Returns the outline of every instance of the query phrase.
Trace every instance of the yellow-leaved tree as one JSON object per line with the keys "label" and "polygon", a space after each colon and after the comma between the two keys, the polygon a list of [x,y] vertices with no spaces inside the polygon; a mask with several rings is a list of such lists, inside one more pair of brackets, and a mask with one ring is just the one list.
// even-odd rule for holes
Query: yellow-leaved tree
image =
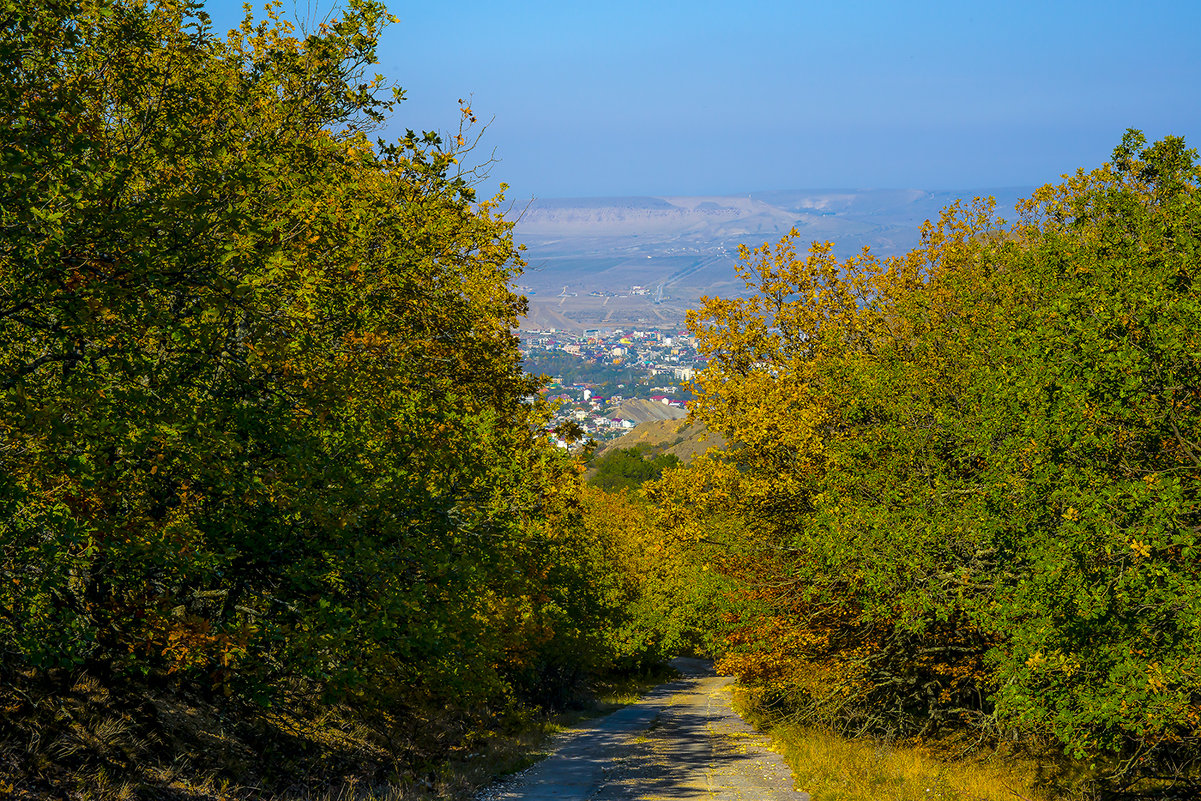
{"label": "yellow-leaved tree", "polygon": [[1195,259],[1201,227],[1196,156],[1175,137],[1150,145],[1130,131],[1108,165],[1036,192],[1013,224],[996,218],[990,202],[954,206],[922,230],[922,244],[906,255],[881,261],[868,253],[839,262],[823,244],[798,257],[795,231],[777,246],[742,252],[747,297],[705,300],[689,321],[711,363],[698,379],[693,413],[732,443],[725,451],[665,477],[655,489],[682,538],[720,540],[743,603],[726,662],[758,688],[765,703],[855,731],[917,732],[952,724],[1058,739],[1073,757],[1110,756],[1122,777],[1190,774],[1199,739],[1201,582],[1198,565],[1197,377],[1201,316]]}

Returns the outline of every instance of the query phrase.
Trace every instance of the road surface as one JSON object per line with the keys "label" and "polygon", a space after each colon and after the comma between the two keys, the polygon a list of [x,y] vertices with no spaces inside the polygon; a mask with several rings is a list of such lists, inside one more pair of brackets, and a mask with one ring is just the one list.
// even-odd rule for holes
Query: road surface
{"label": "road surface", "polygon": [[715,676],[711,664],[701,660],[679,659],[672,663],[683,676],[679,681],[661,685],[636,704],[626,707],[564,738],[547,759],[479,795],[478,801],[630,801],[711,799],[715,801],[809,801],[809,794],[793,789],[792,774],[780,756],[767,748],[768,740],[743,721],[730,707],[732,678]]}

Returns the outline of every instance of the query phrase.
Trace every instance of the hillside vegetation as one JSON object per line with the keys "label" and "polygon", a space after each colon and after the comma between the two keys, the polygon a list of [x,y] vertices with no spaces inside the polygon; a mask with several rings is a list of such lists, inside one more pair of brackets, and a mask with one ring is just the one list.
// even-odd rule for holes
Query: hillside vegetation
{"label": "hillside vegetation", "polygon": [[664,454],[674,455],[684,463],[688,463],[711,447],[724,447],[724,440],[701,423],[682,420],[670,419],[641,423],[617,439],[606,443],[596,451],[594,459],[602,457],[610,451],[623,448],[637,448],[653,456]]}
{"label": "hillside vegetation", "polygon": [[799,721],[855,733],[922,738],[953,730],[1034,745],[1050,742],[1079,764],[1092,765],[1108,789],[1197,788],[1201,738],[1201,443],[1201,197],[1196,153],[1172,136],[1152,145],[1131,130],[1106,165],[1036,191],[1010,223],[997,218],[990,202],[952,206],[923,230],[922,245],[902,257],[834,259],[827,244],[798,255],[795,235],[742,254],[741,273],[754,295],[706,300],[689,324],[712,363],[696,382],[693,415],[732,444],[664,477],[653,489],[673,541],[693,541],[738,588],[724,663],[750,686],[761,707]]}
{"label": "hillside vegetation", "polygon": [[352,0],[337,18],[300,37],[274,14],[218,37],[195,2],[76,0],[8,1],[0,34],[3,137],[0,199],[0,796],[200,797],[319,786],[343,778],[410,779],[534,710],[560,706],[576,698],[587,675],[621,660],[642,664],[637,648],[611,640],[639,586],[580,520],[580,469],[544,437],[545,415],[511,334],[525,305],[509,286],[521,266],[508,224],[475,196],[460,160],[470,143],[471,109],[463,107],[464,132],[450,141],[414,132],[393,143],[368,138],[401,93],[368,71],[387,12],[373,0]]}
{"label": "hillside vegetation", "polygon": [[[797,253],[798,233],[740,255],[746,294],[706,299],[688,318],[710,366],[696,378],[690,420],[657,422],[609,452],[614,493],[583,483],[584,463],[549,444],[548,417],[511,334],[527,304],[511,287],[523,265],[508,222],[471,188],[472,109],[457,136],[410,132],[393,143],[369,137],[403,93],[368,72],[387,13],[376,0],[351,0],[338,17],[301,36],[273,14],[218,37],[197,4],[172,0],[0,0],[0,119],[0,796],[18,798],[352,798],[436,790],[448,771],[545,727],[548,712],[579,704],[598,675],[645,672],[675,653],[720,655],[763,719],[897,741],[1058,750],[1062,771],[1088,774],[1094,790],[1194,795],[1201,789],[1201,298],[1201,169],[1183,140],[1127,133],[1108,164],[1037,191],[1008,223],[985,201],[950,206],[905,256],[836,258],[828,242]],[[700,436],[726,444],[698,455]]]}
{"label": "hillside vegetation", "polygon": [[687,413],[684,409],[645,399],[634,398],[623,401],[615,408],[607,413],[612,417],[618,417],[630,420],[637,424],[646,423],[656,421],[679,420],[685,417]]}

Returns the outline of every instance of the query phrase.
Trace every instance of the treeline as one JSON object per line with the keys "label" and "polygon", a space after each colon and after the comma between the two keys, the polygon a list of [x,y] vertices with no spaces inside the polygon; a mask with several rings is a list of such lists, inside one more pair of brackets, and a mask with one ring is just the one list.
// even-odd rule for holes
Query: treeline
{"label": "treeline", "polygon": [[[414,132],[391,144],[368,136],[402,94],[368,72],[387,13],[375,0],[351,0],[340,16],[301,36],[273,15],[217,36],[197,2],[107,0],[7,1],[0,30],[0,111],[4,134],[0,180],[0,685],[5,721],[0,739],[0,777],[7,792],[68,793],[106,774],[156,793],[155,751],[179,733],[168,695],[221,706],[223,720],[332,704],[379,733],[380,763],[391,772],[439,758],[515,704],[552,705],[571,699],[586,672],[616,663],[643,665],[644,640],[615,641],[640,584],[614,561],[612,544],[583,524],[579,469],[545,437],[546,416],[511,333],[525,307],[510,285],[521,264],[507,223],[476,197],[458,159],[470,145],[471,109],[462,108],[465,130],[452,141]],[[102,735],[62,704],[73,689],[101,686],[141,700]],[[273,767],[278,781],[299,781],[287,748],[240,759],[242,778]],[[201,771],[223,769],[198,742],[188,760]],[[55,760],[74,763],[82,773],[56,771]]]}
{"label": "treeline", "polygon": [[678,466],[681,460],[673,454],[667,453],[651,455],[636,447],[613,449],[593,459],[595,473],[587,482],[608,492],[637,489],[647,482],[660,478],[664,471]]}
{"label": "treeline", "polygon": [[1131,130],[1106,165],[1035,192],[1012,223],[1000,220],[989,202],[953,206],[924,230],[921,246],[901,257],[881,260],[868,253],[840,262],[820,243],[798,256],[795,231],[775,246],[742,251],[741,274],[756,291],[747,298],[708,300],[689,320],[711,367],[698,377],[693,414],[733,445],[668,474],[655,487],[673,539],[696,542],[738,587],[725,661],[775,712],[848,731],[906,736],[963,726],[993,738],[1057,742],[1069,756],[1097,765],[1120,788],[1150,777],[1197,783],[1201,736],[1201,438],[1201,177],[1195,152],[1172,136],[1150,145]]}

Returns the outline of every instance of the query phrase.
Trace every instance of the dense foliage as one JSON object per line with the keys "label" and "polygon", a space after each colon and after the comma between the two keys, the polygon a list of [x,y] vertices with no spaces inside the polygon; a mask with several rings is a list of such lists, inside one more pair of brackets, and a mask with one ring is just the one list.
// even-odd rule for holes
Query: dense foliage
{"label": "dense foliage", "polygon": [[[827,244],[798,257],[792,237],[742,256],[748,297],[707,300],[689,321],[710,364],[697,381],[693,414],[732,444],[685,469],[626,450],[603,459],[596,483],[618,490],[657,476],[655,509],[638,493],[582,487],[581,467],[546,441],[546,419],[511,333],[524,306],[509,284],[522,263],[494,202],[478,202],[458,162],[466,140],[411,133],[391,144],[367,137],[401,94],[366,74],[386,12],[375,0],[353,0],[340,17],[301,37],[275,16],[217,37],[196,4],[171,0],[0,0],[0,118],[0,690],[37,680],[67,684],[81,675],[181,689],[251,708],[303,698],[340,699],[411,729],[522,699],[562,704],[585,671],[605,663],[637,668],[678,651],[711,651],[722,625],[729,633],[727,662],[779,709],[851,729],[909,733],[946,724],[1058,741],[1075,758],[1111,757],[1123,776],[1193,774],[1201,738],[1201,306],[1197,270],[1201,225],[1196,154],[1174,137],[1152,144],[1130,131],[1108,165],[1036,192],[1013,224],[997,220],[989,203],[949,209],[906,257],[835,260]],[[6,715],[33,705],[14,689]]]}
{"label": "dense foliage", "polygon": [[839,263],[824,244],[799,257],[790,238],[742,255],[748,298],[708,300],[689,320],[712,364],[699,378],[694,414],[735,445],[665,477],[658,487],[678,536],[724,544],[723,570],[738,579],[743,600],[728,662],[783,710],[857,731],[912,732],[951,723],[1059,741],[1070,755],[1087,759],[1111,754],[1121,775],[1188,775],[1201,746],[1201,531],[1199,512],[1201,393],[1201,198],[1196,153],[1171,136],[1150,146],[1132,130],[1107,165],[1037,191],[1012,224],[996,219],[988,202],[948,209],[912,253],[883,262],[869,253]]}
{"label": "dense foliage", "polygon": [[664,471],[678,466],[681,460],[673,454],[665,453],[652,456],[643,453],[638,447],[612,449],[595,459],[596,473],[589,479],[589,483],[608,491],[636,489],[646,482],[660,478]]}
{"label": "dense foliage", "polygon": [[612,654],[617,666],[624,669],[647,669],[656,663],[681,654],[711,655],[721,647],[719,627],[715,623],[725,617],[730,590],[728,578],[710,568],[708,553],[693,544],[664,536],[658,509],[640,493],[626,490],[607,491],[588,485],[582,495],[583,518],[591,539],[601,547],[605,563],[613,568],[607,575],[605,598],[607,603],[606,652]]}
{"label": "dense foliage", "polygon": [[509,282],[520,266],[508,224],[475,198],[456,161],[464,141],[410,133],[397,143],[371,142],[367,135],[400,95],[365,73],[387,14],[375,0],[352,0],[340,17],[301,37],[275,16],[217,37],[196,3],[169,0],[5,0],[0,37],[0,115],[3,119],[0,182],[0,683],[34,673],[143,677],[266,705],[290,694],[342,698],[419,719],[423,709],[455,710],[511,698],[554,699],[603,657],[603,564],[579,521],[577,469],[549,443],[511,331],[524,307]]}

